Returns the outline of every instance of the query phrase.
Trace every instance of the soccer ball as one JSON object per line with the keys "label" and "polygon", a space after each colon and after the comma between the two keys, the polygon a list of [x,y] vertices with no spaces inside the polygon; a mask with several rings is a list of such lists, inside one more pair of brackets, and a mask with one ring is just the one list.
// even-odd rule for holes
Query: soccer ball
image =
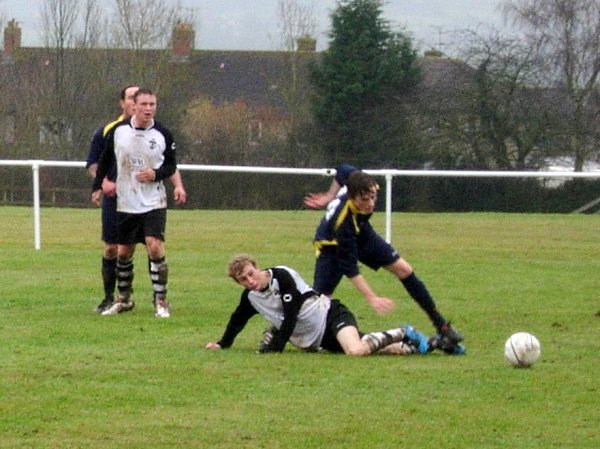
{"label": "soccer ball", "polygon": [[529,332],[517,332],[510,336],[510,338],[506,341],[504,351],[507,361],[515,367],[528,367],[534,364],[539,358],[541,354],[541,346],[537,338]]}

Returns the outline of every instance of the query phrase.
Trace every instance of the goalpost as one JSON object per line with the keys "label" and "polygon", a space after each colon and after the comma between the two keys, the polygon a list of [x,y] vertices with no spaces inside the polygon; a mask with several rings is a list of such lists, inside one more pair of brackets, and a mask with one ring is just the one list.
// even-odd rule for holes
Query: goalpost
{"label": "goalpost", "polygon": [[[392,194],[392,182],[395,177],[468,177],[491,178],[560,178],[564,179],[583,178],[600,178],[600,172],[545,171],[482,171],[438,170],[408,170],[386,169],[364,169],[364,171],[374,176],[385,177],[385,239],[391,243]],[[79,161],[14,160],[0,160],[0,166],[30,166],[32,170],[33,198],[34,246],[36,250],[41,250],[40,194],[39,173],[41,168],[46,167],[85,168],[85,162]],[[177,164],[180,171],[195,171],[241,173],[303,175],[318,175],[331,177],[335,175],[335,169],[325,168],[314,169],[308,168],[262,167],[252,166],[198,165],[186,164]]]}

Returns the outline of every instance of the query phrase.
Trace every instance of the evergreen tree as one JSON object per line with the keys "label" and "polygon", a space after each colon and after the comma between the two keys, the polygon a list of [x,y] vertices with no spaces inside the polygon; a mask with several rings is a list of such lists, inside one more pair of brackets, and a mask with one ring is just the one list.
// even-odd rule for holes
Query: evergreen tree
{"label": "evergreen tree", "polygon": [[324,146],[333,164],[342,160],[351,161],[360,165],[366,163],[381,165],[388,163],[398,164],[395,154],[402,153],[402,138],[407,135],[406,124],[400,102],[401,96],[420,80],[420,72],[416,62],[416,54],[410,38],[401,33],[392,31],[388,21],[382,18],[382,2],[378,0],[341,0],[333,13],[329,47],[324,53],[320,63],[313,66],[311,80],[317,91],[312,103],[314,119],[322,133]]}

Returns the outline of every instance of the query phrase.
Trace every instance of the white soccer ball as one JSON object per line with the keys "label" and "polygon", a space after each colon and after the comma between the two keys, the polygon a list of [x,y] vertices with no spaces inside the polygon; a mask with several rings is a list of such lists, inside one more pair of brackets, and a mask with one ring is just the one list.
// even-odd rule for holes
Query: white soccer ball
{"label": "white soccer ball", "polygon": [[534,364],[539,358],[541,354],[541,346],[537,338],[533,334],[526,332],[517,332],[510,336],[510,338],[506,341],[504,351],[507,361],[514,366],[519,367],[528,367]]}

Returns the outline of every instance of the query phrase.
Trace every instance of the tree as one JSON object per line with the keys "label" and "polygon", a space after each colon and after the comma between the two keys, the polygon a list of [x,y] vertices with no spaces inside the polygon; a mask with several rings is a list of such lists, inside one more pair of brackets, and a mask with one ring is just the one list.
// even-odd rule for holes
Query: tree
{"label": "tree", "polygon": [[210,98],[202,97],[194,100],[188,104],[181,129],[189,143],[191,150],[189,159],[196,163],[211,164],[275,165],[281,162],[282,153],[280,141],[284,139],[285,134],[280,115],[271,108],[265,107],[257,109],[252,109],[241,99],[216,105]]}
{"label": "tree", "polygon": [[596,93],[600,67],[600,2],[596,0],[507,0],[504,4],[505,14],[523,28],[525,42],[540,43],[538,60],[546,66],[544,72],[553,86],[564,91],[566,99],[563,109],[566,117],[565,130],[568,140],[567,146],[575,161],[575,171],[581,171],[586,160],[597,147],[599,136],[593,126],[600,114],[597,103],[593,98]]}
{"label": "tree", "polygon": [[[183,20],[181,7],[178,2],[173,6],[169,0],[114,0],[114,10],[112,28],[112,39],[109,45],[113,48],[121,48],[130,50],[130,76],[140,84],[153,86],[158,90],[160,86],[160,80],[157,76],[161,69],[170,59],[169,46],[169,40],[176,24]],[[149,66],[147,59],[148,49],[155,49],[159,57]]]}
{"label": "tree", "polygon": [[277,9],[282,45],[283,49],[292,52],[298,50],[298,41],[303,38],[315,36],[316,24],[312,5],[303,5],[295,0],[278,0]]}
{"label": "tree", "polygon": [[307,123],[310,119],[309,103],[306,94],[307,87],[306,59],[312,60],[312,55],[306,54],[299,46],[300,41],[314,42],[314,36],[316,25],[312,6],[302,5],[297,0],[279,0],[277,8],[283,52],[282,53],[283,62],[282,66],[286,71],[283,75],[284,82],[278,90],[286,105],[289,119],[288,134],[289,153],[293,154],[306,145],[306,135],[305,131]]}
{"label": "tree", "polygon": [[[40,149],[47,158],[81,158],[85,156],[92,130],[114,118],[117,111],[117,94],[123,85],[132,83],[147,85],[164,94],[161,84],[170,86],[177,83],[162,71],[170,57],[168,42],[174,25],[180,15],[179,5],[171,6],[169,0],[113,0],[113,12],[105,10],[99,0],[44,0],[41,5],[42,33],[49,54],[43,65],[30,69],[19,85],[25,84],[36,93],[28,103],[32,112],[22,115],[35,117],[35,126],[40,128],[41,144]],[[93,108],[94,114],[81,113]]]}
{"label": "tree", "polygon": [[114,0],[116,9],[114,20],[114,42],[116,46],[137,50],[152,48],[165,49],[168,45],[169,39],[173,27],[180,17],[181,8],[178,2],[174,7],[167,0]]}
{"label": "tree", "polygon": [[[403,94],[418,82],[420,73],[416,61],[416,54],[409,37],[391,30],[389,22],[382,18],[382,2],[378,0],[342,0],[333,13],[329,47],[323,54],[322,61],[313,68],[312,81],[317,91],[313,104],[313,113],[317,124],[323,132],[325,144],[332,161],[351,160],[360,165],[371,160],[372,151],[387,148],[388,156],[398,152],[404,130],[404,113],[401,108],[391,108],[391,105],[399,105]],[[378,126],[387,120],[391,128]]]}
{"label": "tree", "polygon": [[[53,64],[54,74],[54,87],[48,116],[42,125],[52,137],[55,137],[57,146],[63,146],[67,137],[69,125],[64,119],[62,115],[64,103],[66,97],[68,70],[66,58],[67,49],[72,45],[79,12],[79,0],[46,0],[42,5],[41,13],[46,47],[52,50],[54,58]],[[48,141],[52,141],[49,136]]]}
{"label": "tree", "polygon": [[555,124],[556,103],[551,95],[556,93],[539,85],[540,74],[537,62],[536,48],[525,44],[518,39],[506,37],[494,30],[488,36],[482,36],[475,30],[464,30],[460,35],[461,47],[458,51],[463,62],[459,63],[446,59],[447,65],[457,65],[458,71],[445,77],[454,80],[451,86],[440,81],[420,98],[422,108],[430,118],[437,132],[431,143],[430,160],[439,168],[486,169],[507,170],[533,168],[533,157],[548,153]]}
{"label": "tree", "polygon": [[78,151],[84,152],[89,140],[89,127],[98,127],[98,118],[94,120],[90,114],[81,113],[86,109],[88,104],[94,104],[95,110],[102,109],[102,92],[108,81],[105,75],[106,57],[90,50],[101,43],[104,35],[104,20],[98,0],[44,0],[41,5],[40,14],[42,26],[41,33],[45,46],[43,64],[26,69],[22,66],[19,85],[14,87],[26,91],[30,100],[25,107],[17,102],[17,108],[28,108],[20,113],[24,116],[31,116],[31,126],[38,128],[28,134],[39,138],[28,145],[37,149],[39,156],[49,158],[71,159],[81,157]]}

